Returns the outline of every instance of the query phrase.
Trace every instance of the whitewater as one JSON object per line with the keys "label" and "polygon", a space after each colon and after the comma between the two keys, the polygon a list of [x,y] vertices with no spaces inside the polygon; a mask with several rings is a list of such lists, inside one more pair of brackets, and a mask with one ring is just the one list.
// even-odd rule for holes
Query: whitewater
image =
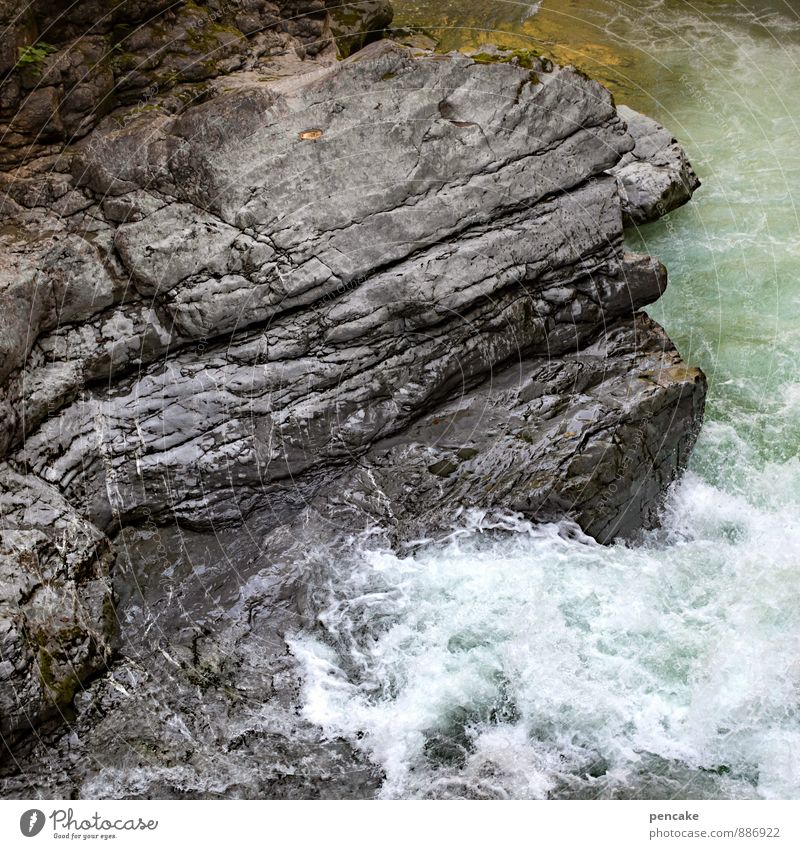
{"label": "whitewater", "polygon": [[800,226],[796,198],[800,181],[800,85],[800,16],[788,2],[548,2],[532,17],[529,3],[396,3],[401,21],[431,26],[450,48],[493,40],[547,49],[561,61],[573,61],[610,86],[618,99],[665,122],[684,144],[704,184],[690,205],[628,236],[630,247],[658,256],[670,270],[669,292],[648,312],[665,326],[687,362],[703,367],[711,385],[706,421],[689,469],[664,505],[662,527],[631,542],[601,547],[570,524],[534,526],[517,516],[460,514],[442,538],[410,551],[386,551],[363,537],[345,554],[331,555],[318,597],[317,628],[293,636],[289,647],[303,669],[303,714],[332,738],[346,738],[385,775],[380,795],[391,798],[800,798],[800,314]]}

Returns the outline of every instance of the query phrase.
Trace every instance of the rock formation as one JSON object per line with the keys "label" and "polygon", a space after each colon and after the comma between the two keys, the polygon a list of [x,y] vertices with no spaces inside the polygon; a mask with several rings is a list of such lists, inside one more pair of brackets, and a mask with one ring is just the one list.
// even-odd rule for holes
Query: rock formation
{"label": "rock formation", "polygon": [[[702,415],[706,379],[683,362],[662,329],[639,310],[659,297],[667,282],[661,263],[623,250],[623,208],[634,221],[635,192],[638,165],[663,169],[661,143],[639,133],[640,119],[618,112],[608,92],[572,69],[517,55],[487,62],[460,55],[442,56],[381,41],[336,63],[331,37],[344,55],[389,23],[385,3],[363,3],[359,18],[332,25],[322,3],[185,4],[160,16],[164,3],[141,3],[124,45],[142,67],[162,26],[168,44],[147,72],[173,75],[148,108],[127,108],[113,57],[114,103],[84,91],[95,108],[70,99],[72,73],[101,86],[101,77],[63,65],[89,37],[104,51],[121,30],[85,5],[87,21],[51,15],[63,47],[49,54],[31,94],[8,100],[12,129],[34,93],[47,88],[49,124],[12,132],[3,160],[19,166],[4,176],[0,334],[0,516],[0,731],[24,768],[6,768],[6,793],[68,795],[366,795],[380,780],[344,746],[292,721],[297,689],[283,635],[314,623],[314,583],[324,566],[320,551],[368,527],[388,546],[437,534],[465,508],[519,512],[538,522],[570,518],[603,543],[655,525],[662,495],[687,461]],[[181,100],[199,32],[216,40],[202,91]],[[44,727],[45,749],[25,733],[54,717],[67,721],[78,737]],[[292,49],[259,66],[276,37]],[[51,32],[48,13],[32,5],[40,32]],[[313,11],[303,24],[288,12],[293,5]],[[326,55],[301,65],[297,53]]]}
{"label": "rock formation", "polygon": [[625,224],[639,224],[655,220],[687,202],[700,186],[700,182],[681,146],[669,131],[652,119],[623,105],[617,111],[626,124],[629,132],[635,143],[633,150],[629,151],[611,171],[618,180]]}

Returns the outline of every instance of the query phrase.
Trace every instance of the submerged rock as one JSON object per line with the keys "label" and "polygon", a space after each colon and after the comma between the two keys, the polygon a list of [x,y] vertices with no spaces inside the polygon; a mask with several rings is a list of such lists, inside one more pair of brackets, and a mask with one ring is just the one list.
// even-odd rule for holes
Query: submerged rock
{"label": "submerged rock", "polygon": [[[368,795],[381,780],[344,745],[298,723],[294,663],[284,644],[287,632],[314,623],[313,587],[325,571],[318,547],[347,546],[346,534],[372,529],[387,546],[422,538],[448,526],[465,506],[518,512],[535,521],[571,518],[604,543],[657,524],[659,502],[689,456],[702,416],[706,379],[683,362],[662,329],[639,310],[661,296],[667,272],[655,259],[625,254],[619,181],[634,186],[631,153],[660,162],[620,116],[607,90],[568,67],[434,55],[379,41],[339,64],[309,63],[302,75],[239,73],[214,81],[202,102],[105,121],[66,155],[30,163],[8,180],[2,287],[12,308],[4,312],[0,408],[10,508],[3,513],[3,661],[5,735],[38,725],[108,663],[114,634],[109,622],[111,573],[122,634],[114,666],[70,703],[79,744],[54,731],[43,748],[29,739],[4,777],[8,793],[23,793],[45,768],[53,795]],[[20,533],[49,565],[41,575],[18,555]],[[64,609],[63,629],[41,631],[38,609]],[[107,753],[103,765],[74,756],[73,745]]]}

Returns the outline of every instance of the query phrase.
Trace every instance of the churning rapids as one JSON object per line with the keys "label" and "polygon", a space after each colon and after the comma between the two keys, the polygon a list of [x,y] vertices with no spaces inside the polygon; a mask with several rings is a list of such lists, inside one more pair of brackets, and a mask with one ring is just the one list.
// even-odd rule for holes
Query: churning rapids
{"label": "churning rapids", "polygon": [[[385,773],[384,797],[542,798],[547,797],[800,798],[800,378],[800,264],[798,212],[792,197],[800,183],[799,90],[800,16],[791,2],[584,2],[548,2],[531,18],[531,3],[397,2],[400,20],[437,27],[446,47],[490,41],[543,46],[610,85],[619,99],[660,119],[682,139],[705,185],[691,205],[630,236],[631,246],[662,258],[672,273],[669,294],[653,309],[687,360],[705,368],[711,388],[706,424],[689,471],[666,505],[663,528],[631,546],[600,547],[567,526],[534,527],[513,519],[491,522],[476,515],[456,517],[452,536],[405,557],[360,543],[358,556],[332,560],[318,632],[294,635],[291,648],[304,670],[304,713],[331,736],[345,736]],[[474,28],[488,20],[494,32]]]}

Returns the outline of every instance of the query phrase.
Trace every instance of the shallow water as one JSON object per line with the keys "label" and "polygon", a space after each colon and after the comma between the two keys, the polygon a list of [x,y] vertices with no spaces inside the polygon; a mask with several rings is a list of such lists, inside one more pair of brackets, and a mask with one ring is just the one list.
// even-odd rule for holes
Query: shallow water
{"label": "shallow water", "polygon": [[636,547],[594,545],[565,526],[534,527],[509,518],[502,533],[480,516],[459,517],[462,530],[443,543],[406,558],[363,545],[359,554],[333,565],[316,636],[298,636],[291,647],[305,668],[305,714],[333,736],[346,736],[384,770],[386,797],[455,796],[538,798],[555,796],[800,798],[800,376],[800,224],[793,194],[800,183],[800,71],[800,4],[781,2],[590,2],[547,0],[535,17],[529,3],[461,1],[396,3],[399,22],[429,26],[448,49],[491,42],[542,49],[561,61],[571,61],[612,87],[618,99],[663,120],[684,143],[705,185],[690,205],[628,237],[632,247],[659,256],[670,268],[670,290],[651,313],[666,326],[688,362],[702,366],[711,380],[707,420],[689,471],[670,499],[663,528]]}

